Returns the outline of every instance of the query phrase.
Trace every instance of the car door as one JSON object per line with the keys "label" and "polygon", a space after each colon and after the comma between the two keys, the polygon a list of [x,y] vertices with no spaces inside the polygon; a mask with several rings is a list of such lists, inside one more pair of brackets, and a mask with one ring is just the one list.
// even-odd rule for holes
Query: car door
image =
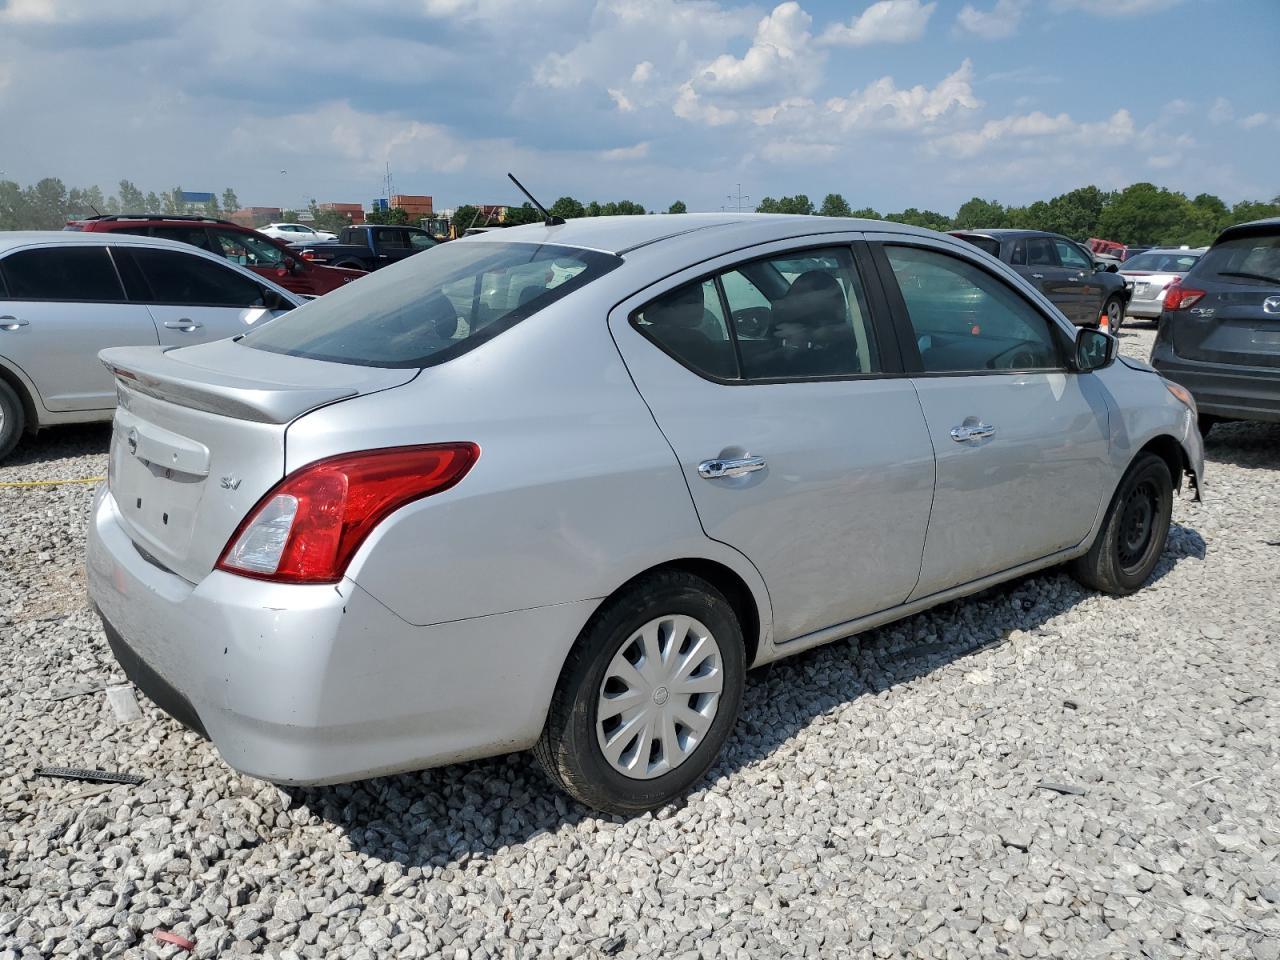
{"label": "car door", "polygon": [[1077,278],[1060,264],[1054,243],[1050,237],[1031,236],[1026,238],[1029,279],[1075,324],[1085,323],[1081,289]]}
{"label": "car door", "polygon": [[177,346],[220,339],[244,333],[249,327],[286,311],[274,308],[275,292],[227,265],[201,255],[150,247],[132,247],[127,250],[137,279],[126,277],[127,282],[140,284],[163,346]]}
{"label": "car door", "polygon": [[98,359],[98,351],[109,347],[157,344],[157,330],[145,305],[128,301],[106,245],[57,245],[19,249],[0,260],[5,297],[0,300],[0,354],[24,371],[35,385],[45,409],[52,411],[109,409],[115,405],[114,379]]}
{"label": "car door", "polygon": [[1070,372],[1065,361],[1071,335],[1016,288],[960,249],[927,239],[874,234],[876,257],[936,455],[936,484],[920,577],[913,600],[1060,552],[1081,542],[1091,529],[1112,473],[1108,456],[1108,410],[1101,385],[1093,375]]}
{"label": "car door", "polygon": [[902,377],[894,339],[870,305],[878,295],[855,265],[847,237],[808,250],[777,243],[682,272],[623,302],[610,313],[610,325],[629,371],[680,463],[705,533],[739,550],[759,569],[771,595],[776,642],[783,642],[899,604],[910,594],[918,575],[933,484],[933,455],[921,410],[910,382]]}
{"label": "car door", "polygon": [[1104,299],[1104,274],[1095,271],[1092,260],[1075,244],[1065,238],[1055,238],[1053,242],[1058,259],[1064,271],[1065,281],[1069,287],[1075,284],[1080,320],[1071,317],[1074,322],[1091,325],[1098,323]]}
{"label": "car door", "polygon": [[244,267],[296,293],[315,297],[319,293],[306,270],[299,269],[297,256],[290,256],[273,243],[252,234],[219,227],[210,227],[209,232],[213,242],[214,252],[219,253],[228,261]]}

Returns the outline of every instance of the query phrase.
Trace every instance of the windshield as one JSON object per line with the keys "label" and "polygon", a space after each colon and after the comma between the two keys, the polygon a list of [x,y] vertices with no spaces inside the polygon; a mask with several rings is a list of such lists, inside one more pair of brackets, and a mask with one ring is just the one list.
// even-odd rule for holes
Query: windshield
{"label": "windshield", "polygon": [[1197,272],[1197,276],[1208,274],[1229,278],[1235,282],[1280,283],[1280,233],[1275,234],[1234,238],[1213,246],[1204,256],[1201,268]]}
{"label": "windshield", "polygon": [[1177,252],[1152,252],[1139,254],[1124,262],[1122,271],[1144,271],[1160,273],[1186,273],[1199,258],[1201,254],[1182,251]]}
{"label": "windshield", "polygon": [[241,342],[257,349],[313,359],[380,367],[424,367],[447,361],[466,352],[618,266],[623,261],[613,255],[567,247],[535,244],[453,242],[432,248],[328,294],[246,335]]}

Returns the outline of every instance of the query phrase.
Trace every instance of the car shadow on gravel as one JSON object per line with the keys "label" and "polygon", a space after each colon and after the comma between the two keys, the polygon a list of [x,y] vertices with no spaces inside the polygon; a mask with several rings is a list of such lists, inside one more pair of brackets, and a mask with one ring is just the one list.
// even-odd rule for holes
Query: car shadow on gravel
{"label": "car shadow on gravel", "polygon": [[[742,715],[735,731],[704,782],[718,780],[767,758],[822,715],[865,695],[873,696],[1008,641],[1012,631],[1058,635],[1044,629],[1049,622],[1094,594],[1057,569],[1003,584],[902,620],[774,663],[749,674]],[[285,788],[292,800],[342,830],[356,851],[379,860],[396,861],[407,868],[458,867],[478,858],[486,859],[511,846],[595,820],[598,815],[560,793],[546,779],[528,752],[332,787]],[[1151,580],[1160,580],[1186,558],[1205,558],[1205,540],[1193,529],[1174,522],[1165,553]],[[696,791],[688,802],[699,803]]]}
{"label": "car shadow on gravel", "polygon": [[0,467],[9,468],[35,465],[92,454],[104,454],[108,452],[111,434],[111,424],[107,422],[53,427],[22,439],[14,451],[0,463]]}
{"label": "car shadow on gravel", "polygon": [[[1241,421],[1216,424],[1205,439],[1205,458],[1211,464],[1222,463],[1250,469],[1280,470],[1280,423],[1268,423],[1256,421]],[[1206,481],[1212,486],[1213,479],[1211,469]]]}

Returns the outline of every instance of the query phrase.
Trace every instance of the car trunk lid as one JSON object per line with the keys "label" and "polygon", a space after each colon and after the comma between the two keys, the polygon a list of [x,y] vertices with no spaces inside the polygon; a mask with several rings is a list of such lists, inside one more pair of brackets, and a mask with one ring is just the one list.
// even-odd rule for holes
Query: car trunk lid
{"label": "car trunk lid", "polygon": [[1280,289],[1242,285],[1213,284],[1216,288],[1190,307],[1176,312],[1173,327],[1173,345],[1178,356],[1193,360],[1260,367],[1280,367]]}
{"label": "car trunk lid", "polygon": [[287,424],[317,407],[408,383],[419,371],[358,366],[264,353],[227,340],[175,350],[134,347],[104,350],[101,358],[116,376],[118,403],[110,452],[108,483],[126,530],[144,558],[194,583],[208,575],[240,521],[284,474]]}

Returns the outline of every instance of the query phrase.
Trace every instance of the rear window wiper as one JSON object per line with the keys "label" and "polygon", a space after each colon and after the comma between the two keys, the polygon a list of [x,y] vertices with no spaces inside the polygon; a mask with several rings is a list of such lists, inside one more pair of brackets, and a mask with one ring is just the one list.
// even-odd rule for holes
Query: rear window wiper
{"label": "rear window wiper", "polygon": [[1246,272],[1224,271],[1220,271],[1217,276],[1228,277],[1235,277],[1258,280],[1275,284],[1280,284],[1280,278],[1264,275]]}

